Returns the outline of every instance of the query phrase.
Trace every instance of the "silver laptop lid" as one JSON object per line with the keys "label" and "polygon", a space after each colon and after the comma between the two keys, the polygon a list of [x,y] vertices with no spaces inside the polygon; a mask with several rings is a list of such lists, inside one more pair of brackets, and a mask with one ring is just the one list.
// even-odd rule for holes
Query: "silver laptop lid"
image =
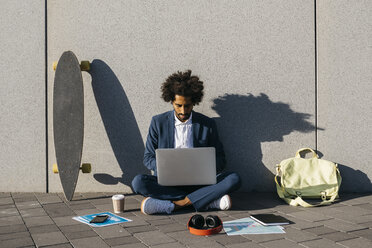
{"label": "silver laptop lid", "polygon": [[156,154],[157,172],[158,182],[160,185],[169,186],[198,185],[208,185],[216,183],[216,166],[215,147],[203,147],[201,148],[189,148],[167,149],[157,149]]}

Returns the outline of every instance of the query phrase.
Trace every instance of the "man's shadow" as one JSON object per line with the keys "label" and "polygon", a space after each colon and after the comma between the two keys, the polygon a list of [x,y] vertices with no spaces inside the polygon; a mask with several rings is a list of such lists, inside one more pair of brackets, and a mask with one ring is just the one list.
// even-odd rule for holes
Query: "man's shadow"
{"label": "man's shadow", "polygon": [[131,187],[131,182],[135,175],[140,174],[147,174],[149,173],[143,164],[144,144],[132,109],[126,94],[120,82],[115,74],[107,64],[101,60],[97,59],[92,61],[90,73],[92,78],[92,86],[97,105],[108,137],[116,159],[122,171],[122,177],[117,177],[104,173],[100,173],[94,174],[94,178],[101,183],[110,185],[114,185],[120,182]]}
{"label": "man's shadow", "polygon": [[292,110],[288,104],[280,102],[272,102],[267,95],[261,93],[259,96],[250,95],[226,94],[213,100],[213,104],[212,108],[220,117],[215,119],[219,129],[220,137],[224,145],[224,148],[228,162],[228,169],[239,173],[242,180],[242,187],[243,191],[252,191],[271,192],[275,191],[274,178],[274,174],[267,168],[272,168],[274,165],[264,165],[262,161],[262,156],[261,143],[272,141],[283,141],[283,136],[287,135],[294,131],[303,132],[314,132],[316,127],[308,120],[312,115],[305,113],[299,113]]}

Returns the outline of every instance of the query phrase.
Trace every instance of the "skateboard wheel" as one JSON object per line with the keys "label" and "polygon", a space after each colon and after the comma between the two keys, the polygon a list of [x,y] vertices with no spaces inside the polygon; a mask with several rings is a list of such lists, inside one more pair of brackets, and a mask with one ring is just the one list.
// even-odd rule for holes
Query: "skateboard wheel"
{"label": "skateboard wheel", "polygon": [[81,61],[80,67],[81,71],[89,71],[90,69],[90,62],[88,61]]}
{"label": "skateboard wheel", "polygon": [[82,172],[85,173],[90,173],[91,171],[91,164],[87,163],[83,163],[81,167]]}
{"label": "skateboard wheel", "polygon": [[58,174],[59,170],[58,172],[58,168],[57,164],[53,164],[53,173]]}
{"label": "skateboard wheel", "polygon": [[56,70],[58,62],[56,61],[54,61],[52,65],[54,72]]}

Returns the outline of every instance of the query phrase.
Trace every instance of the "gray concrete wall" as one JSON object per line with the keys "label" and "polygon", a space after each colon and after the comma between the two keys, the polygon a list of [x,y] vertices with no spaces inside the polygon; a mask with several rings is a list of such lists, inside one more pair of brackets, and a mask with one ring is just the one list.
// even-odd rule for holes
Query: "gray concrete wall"
{"label": "gray concrete wall", "polygon": [[[51,172],[51,165],[56,162],[54,147],[52,109],[54,72],[51,65],[67,50],[73,50],[80,60],[91,60],[93,69],[88,73],[84,71],[85,131],[82,162],[90,162],[94,168],[91,174],[80,174],[77,191],[111,191],[131,192],[130,182],[137,173],[149,173],[141,163],[148,127],[152,116],[171,109],[171,105],[160,100],[160,85],[168,75],[178,70],[190,69],[204,81],[206,93],[203,102],[194,109],[215,119],[226,151],[229,170],[237,171],[243,179],[243,191],[257,190],[268,191],[274,190],[273,176],[275,164],[288,157],[292,157],[298,148],[308,146],[313,148],[318,147],[324,158],[339,162],[344,179],[343,190],[371,191],[372,169],[367,166],[371,129],[368,124],[371,120],[369,96],[371,92],[371,47],[370,43],[371,5],[368,1],[317,1],[317,50],[315,40],[315,6],[313,0],[245,1],[205,1],[95,1],[50,0],[47,6],[47,38],[45,32],[44,1],[6,1],[1,10],[2,21],[0,25],[2,33],[2,67],[9,70],[1,70],[1,123],[3,140],[0,161],[5,172],[0,176],[0,191],[41,191],[62,192],[59,176]],[[47,39],[47,93],[45,87],[45,39]],[[48,145],[46,150],[46,121],[48,125]],[[47,108],[48,120],[44,119]],[[48,175],[44,175],[48,166]]]}
{"label": "gray concrete wall", "polygon": [[[130,182],[135,174],[146,172],[142,163],[144,145],[151,116],[171,109],[171,105],[160,100],[160,85],[168,75],[178,70],[192,69],[205,83],[206,94],[203,102],[195,110],[215,118],[226,150],[229,170],[238,171],[244,181],[242,190],[274,190],[273,177],[274,165],[281,160],[294,154],[297,148],[304,146],[315,147],[314,118],[315,109],[314,84],[314,1],[113,1],[109,3],[98,1],[50,1],[48,7],[48,61],[57,60],[64,50],[72,50],[82,59],[92,60],[92,70],[90,74],[84,73],[85,84],[86,116],[85,144],[83,154],[83,162],[92,162],[93,174],[80,175],[77,191],[129,191]],[[61,191],[58,176],[50,173],[50,191]],[[55,162],[54,147],[50,141],[49,151],[51,164]],[[50,72],[48,82],[52,86],[54,74]],[[48,135],[52,142],[52,124]],[[49,106],[53,103],[50,96]],[[51,97],[51,88],[48,93]]]}
{"label": "gray concrete wall", "polygon": [[1,20],[0,25],[0,104],[0,135],[1,139],[0,152],[0,191],[46,191],[46,162],[46,153],[45,86],[45,34],[44,1],[37,0],[23,1],[3,0],[1,4],[0,13]]}
{"label": "gray concrete wall", "polygon": [[318,104],[318,124],[325,130],[318,133],[318,148],[328,159],[338,162],[343,178],[342,189],[349,191],[372,191],[372,168],[370,163],[372,132],[372,116],[371,112],[372,102],[372,30],[372,1],[344,1],[318,1],[318,19],[318,81],[319,85]]}

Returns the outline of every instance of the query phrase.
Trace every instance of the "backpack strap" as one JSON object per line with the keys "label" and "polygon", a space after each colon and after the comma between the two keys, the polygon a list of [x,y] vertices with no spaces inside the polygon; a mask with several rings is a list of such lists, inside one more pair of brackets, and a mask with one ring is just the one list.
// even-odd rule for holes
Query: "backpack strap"
{"label": "backpack strap", "polygon": [[[277,180],[278,175],[276,175],[275,178],[276,185],[278,196],[282,199],[288,204],[292,206],[297,206],[299,205],[303,207],[313,207],[325,205],[330,205],[333,201],[334,203],[335,199],[339,196],[338,195],[336,192],[334,195],[333,194],[329,200],[326,200],[326,196],[322,197],[322,202],[318,204],[311,204],[305,201],[300,197],[302,196],[297,196],[297,197],[293,199],[285,196],[285,192],[282,186],[278,183],[278,178]],[[341,177],[339,172],[337,168],[337,171],[338,182],[339,186],[341,182]]]}
{"label": "backpack strap", "polygon": [[318,156],[313,149],[309,148],[302,148],[298,150],[295,155],[296,158],[300,158],[301,156],[300,157],[300,152],[307,151],[311,152],[313,154],[313,158],[318,158]]}

